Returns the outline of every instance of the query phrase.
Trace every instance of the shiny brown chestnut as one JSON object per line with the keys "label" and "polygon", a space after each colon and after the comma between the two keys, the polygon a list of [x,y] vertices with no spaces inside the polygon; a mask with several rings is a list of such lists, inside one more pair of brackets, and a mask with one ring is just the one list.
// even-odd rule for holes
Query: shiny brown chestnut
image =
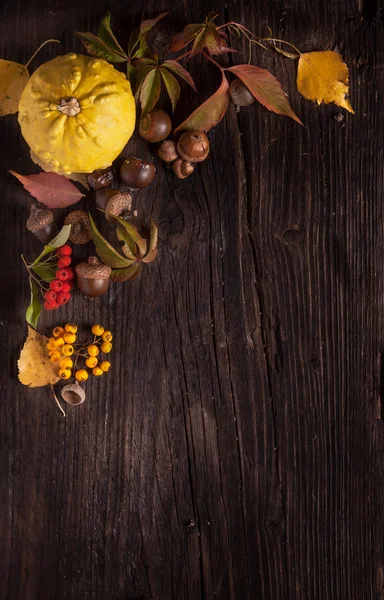
{"label": "shiny brown chestnut", "polygon": [[231,82],[229,90],[232,99],[235,105],[241,107],[250,105],[255,102],[255,98],[250,91],[241,80],[237,78]]}
{"label": "shiny brown chestnut", "polygon": [[148,186],[154,179],[156,172],[156,168],[153,163],[149,163],[134,157],[130,157],[124,161],[120,169],[120,180],[131,189],[139,189]]}
{"label": "shiny brown chestnut", "polygon": [[106,168],[97,170],[88,175],[87,179],[90,186],[96,191],[109,186],[114,182],[115,176],[114,170],[110,167]]}
{"label": "shiny brown chestnut", "polygon": [[110,267],[100,262],[98,258],[94,256],[90,256],[86,262],[81,263],[76,266],[77,283],[80,290],[84,295],[90,298],[95,298],[104,295],[108,289],[110,281],[109,277],[112,270]]}
{"label": "shiny brown chestnut", "polygon": [[168,114],[164,111],[160,109],[155,109],[146,114],[140,119],[139,128],[139,133],[141,137],[150,142],[159,142],[165,140],[171,132],[172,128],[172,123]]}

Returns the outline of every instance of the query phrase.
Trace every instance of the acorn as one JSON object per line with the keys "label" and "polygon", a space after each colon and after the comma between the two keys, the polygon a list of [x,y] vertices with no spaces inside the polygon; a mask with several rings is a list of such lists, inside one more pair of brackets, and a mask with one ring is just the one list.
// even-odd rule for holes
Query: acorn
{"label": "acorn", "polygon": [[69,213],[66,217],[64,221],[64,225],[71,225],[71,229],[69,239],[72,243],[77,244],[85,244],[91,240],[93,236],[90,220],[88,215],[85,211],[77,210]]}
{"label": "acorn", "polygon": [[140,119],[139,128],[139,133],[141,137],[150,142],[159,142],[165,140],[171,132],[172,128],[172,123],[168,114],[164,111],[160,109],[155,109],[146,114]]}
{"label": "acorn", "polygon": [[174,140],[164,140],[161,144],[158,150],[158,155],[163,162],[169,163],[175,160],[179,157]]}
{"label": "acorn", "polygon": [[120,169],[120,179],[125,185],[132,189],[137,189],[147,187],[153,180],[156,173],[156,168],[154,164],[146,162],[134,157],[130,157],[124,161]]}
{"label": "acorn", "polygon": [[118,190],[114,190],[107,188],[98,191],[96,195],[96,205],[101,209],[105,211],[105,216],[108,222],[112,223],[113,219],[110,215],[120,216],[123,218],[131,211],[132,205],[132,195],[128,192],[123,193]]}
{"label": "acorn", "polygon": [[174,173],[178,178],[183,179],[187,177],[194,171],[195,165],[189,162],[185,161],[181,158],[178,158],[173,162],[172,167]]}
{"label": "acorn", "polygon": [[27,229],[33,233],[42,243],[46,244],[52,240],[57,234],[57,229],[52,211],[45,208],[41,208],[36,205],[31,205],[31,212],[26,224]]}
{"label": "acorn", "polygon": [[69,384],[63,387],[61,391],[61,396],[65,402],[73,406],[82,404],[86,400],[86,395],[84,389],[80,385],[76,384]]}
{"label": "acorn", "polygon": [[236,106],[246,106],[250,105],[255,102],[255,98],[250,91],[240,79],[237,78],[231,82],[229,90],[231,97],[233,101]]}
{"label": "acorn", "polygon": [[110,279],[109,279],[112,268],[100,262],[98,258],[94,256],[90,256],[87,261],[77,265],[75,269],[77,277],[77,283],[80,290],[84,295],[90,298],[95,298],[104,295],[108,290]]}
{"label": "acorn", "polygon": [[115,181],[115,173],[111,166],[107,168],[97,170],[88,175],[87,179],[90,186],[96,191],[109,186]]}
{"label": "acorn", "polygon": [[203,162],[209,154],[210,144],[208,138],[204,132],[200,131],[187,131],[181,135],[177,144],[177,151],[182,159],[190,163]]}

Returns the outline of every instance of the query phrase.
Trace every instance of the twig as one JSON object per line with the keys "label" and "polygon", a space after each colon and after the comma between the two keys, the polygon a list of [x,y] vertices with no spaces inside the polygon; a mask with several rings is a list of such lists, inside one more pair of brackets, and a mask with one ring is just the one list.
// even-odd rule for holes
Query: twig
{"label": "twig", "polygon": [[50,385],[52,393],[57,404],[64,417],[67,415],[61,406],[55,392],[52,384]]}

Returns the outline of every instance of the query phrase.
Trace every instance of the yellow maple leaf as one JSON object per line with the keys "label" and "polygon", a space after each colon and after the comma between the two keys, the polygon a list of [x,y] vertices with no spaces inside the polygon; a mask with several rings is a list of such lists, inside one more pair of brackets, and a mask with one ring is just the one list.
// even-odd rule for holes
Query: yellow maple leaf
{"label": "yellow maple leaf", "polygon": [[318,103],[334,103],[354,114],[352,107],[347,97],[349,90],[348,84],[349,78],[348,66],[344,63],[340,54],[333,51],[322,51],[320,52],[312,52],[300,54],[298,66],[297,79],[297,88],[300,94],[305,98]]}
{"label": "yellow maple leaf", "polygon": [[17,112],[21,94],[29,79],[29,72],[25,65],[23,65],[10,61],[0,59],[0,116],[4,116],[9,114],[13,114]]}
{"label": "yellow maple leaf", "polygon": [[60,378],[58,374],[59,368],[58,363],[51,363],[49,359],[47,347],[48,338],[40,334],[30,327],[28,327],[28,336],[20,355],[18,362],[19,374],[19,379],[22,384],[31,387],[37,387],[50,385],[54,385]]}

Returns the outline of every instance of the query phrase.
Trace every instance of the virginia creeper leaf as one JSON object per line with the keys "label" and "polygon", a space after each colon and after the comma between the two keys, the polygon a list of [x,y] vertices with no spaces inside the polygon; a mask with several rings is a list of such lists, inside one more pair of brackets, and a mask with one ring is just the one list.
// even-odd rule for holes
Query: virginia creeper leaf
{"label": "virginia creeper leaf", "polygon": [[128,58],[112,31],[111,26],[111,18],[110,11],[108,11],[101,24],[98,33],[99,37],[107,46],[111,50],[115,53],[124,57],[126,61]]}
{"label": "virginia creeper leaf", "polygon": [[280,82],[268,71],[253,65],[244,64],[234,66],[227,69],[239,77],[257,100],[269,110],[278,114],[286,115],[302,125],[301,121],[293,111]]}
{"label": "virginia creeper leaf", "polygon": [[180,97],[180,86],[175,77],[165,68],[160,67],[160,72],[172,105],[172,112],[174,112]]}
{"label": "virginia creeper leaf", "polygon": [[222,120],[227,109],[230,97],[229,90],[229,85],[226,77],[223,71],[222,76],[222,82],[218,90],[201,105],[180,125],[174,131],[175,135],[179,132],[189,130],[208,131]]}
{"label": "virginia creeper leaf", "polygon": [[119,228],[118,227],[116,232],[118,240],[122,243],[121,249],[124,255],[129,259],[136,260],[138,254],[138,250],[137,246],[132,239],[127,233],[126,231]]}
{"label": "virginia creeper leaf", "polygon": [[139,36],[140,38],[146,35],[161,19],[167,15],[170,11],[165,11],[167,12],[162,13],[155,18],[148,20],[143,21],[140,26],[140,32]]}
{"label": "virginia creeper leaf", "polygon": [[193,79],[187,70],[183,67],[175,60],[167,60],[162,63],[162,67],[172,71],[180,77],[190,85],[195,92],[197,91]]}
{"label": "virginia creeper leaf", "polygon": [[76,34],[80,39],[84,45],[90,55],[97,57],[102,58],[110,62],[125,62],[127,58],[116,53],[106,45],[104,41],[94,34],[90,32],[76,32]]}
{"label": "virginia creeper leaf", "polygon": [[39,297],[38,289],[36,284],[34,280],[30,276],[29,280],[30,284],[31,296],[30,304],[27,309],[26,314],[26,322],[30,325],[35,329],[37,328],[38,321],[42,310],[42,306]]}
{"label": "virginia creeper leaf", "polygon": [[29,79],[29,73],[27,68],[23,65],[10,61],[0,59],[0,116],[4,116],[10,114],[15,114],[18,110],[19,101],[23,90]]}
{"label": "virginia creeper leaf", "polygon": [[140,101],[143,115],[151,111],[155,106],[159,98],[160,93],[161,89],[161,78],[160,73],[157,67],[155,67],[147,74],[141,86],[140,95]]}
{"label": "virginia creeper leaf", "polygon": [[138,256],[142,257],[146,254],[147,250],[147,242],[139,233],[138,228],[120,217],[115,215],[111,215],[118,223],[119,228],[127,233],[136,245],[138,249]]}
{"label": "virginia creeper leaf", "polygon": [[155,250],[153,249],[157,248],[158,240],[158,228],[154,221],[151,218],[150,229],[150,230],[149,250]]}
{"label": "virginia creeper leaf", "polygon": [[176,52],[189,45],[194,40],[188,59],[206,49],[212,55],[218,55],[235,51],[228,46],[226,42],[227,35],[222,30],[218,29],[214,21],[219,14],[211,12],[207,17],[204,23],[187,25],[181,33],[174,36],[171,43],[170,50]]}
{"label": "virginia creeper leaf", "polygon": [[156,248],[154,249],[149,251],[143,259],[142,257],[142,262],[147,263],[154,261],[158,253],[158,249]]}
{"label": "virginia creeper leaf", "polygon": [[9,172],[19,180],[30,194],[42,203],[49,208],[64,208],[72,205],[78,202],[84,195],[69,181],[64,177],[55,173],[42,173],[25,176],[19,174],[11,170]]}
{"label": "virginia creeper leaf", "polygon": [[349,79],[349,73],[347,65],[344,63],[340,54],[333,51],[323,51],[300,54],[297,75],[297,88],[300,94],[305,98],[318,103],[333,103],[344,108],[353,114],[355,114],[348,98],[349,89],[348,85]]}
{"label": "virginia creeper leaf", "polygon": [[110,280],[116,283],[135,279],[140,273],[141,267],[139,263],[137,263],[122,269],[113,270],[110,275]]}
{"label": "virginia creeper leaf", "polygon": [[123,268],[130,265],[134,262],[126,258],[122,257],[108,241],[102,236],[97,227],[91,215],[89,215],[91,225],[93,234],[93,239],[96,249],[97,253],[105,264],[113,268]]}

